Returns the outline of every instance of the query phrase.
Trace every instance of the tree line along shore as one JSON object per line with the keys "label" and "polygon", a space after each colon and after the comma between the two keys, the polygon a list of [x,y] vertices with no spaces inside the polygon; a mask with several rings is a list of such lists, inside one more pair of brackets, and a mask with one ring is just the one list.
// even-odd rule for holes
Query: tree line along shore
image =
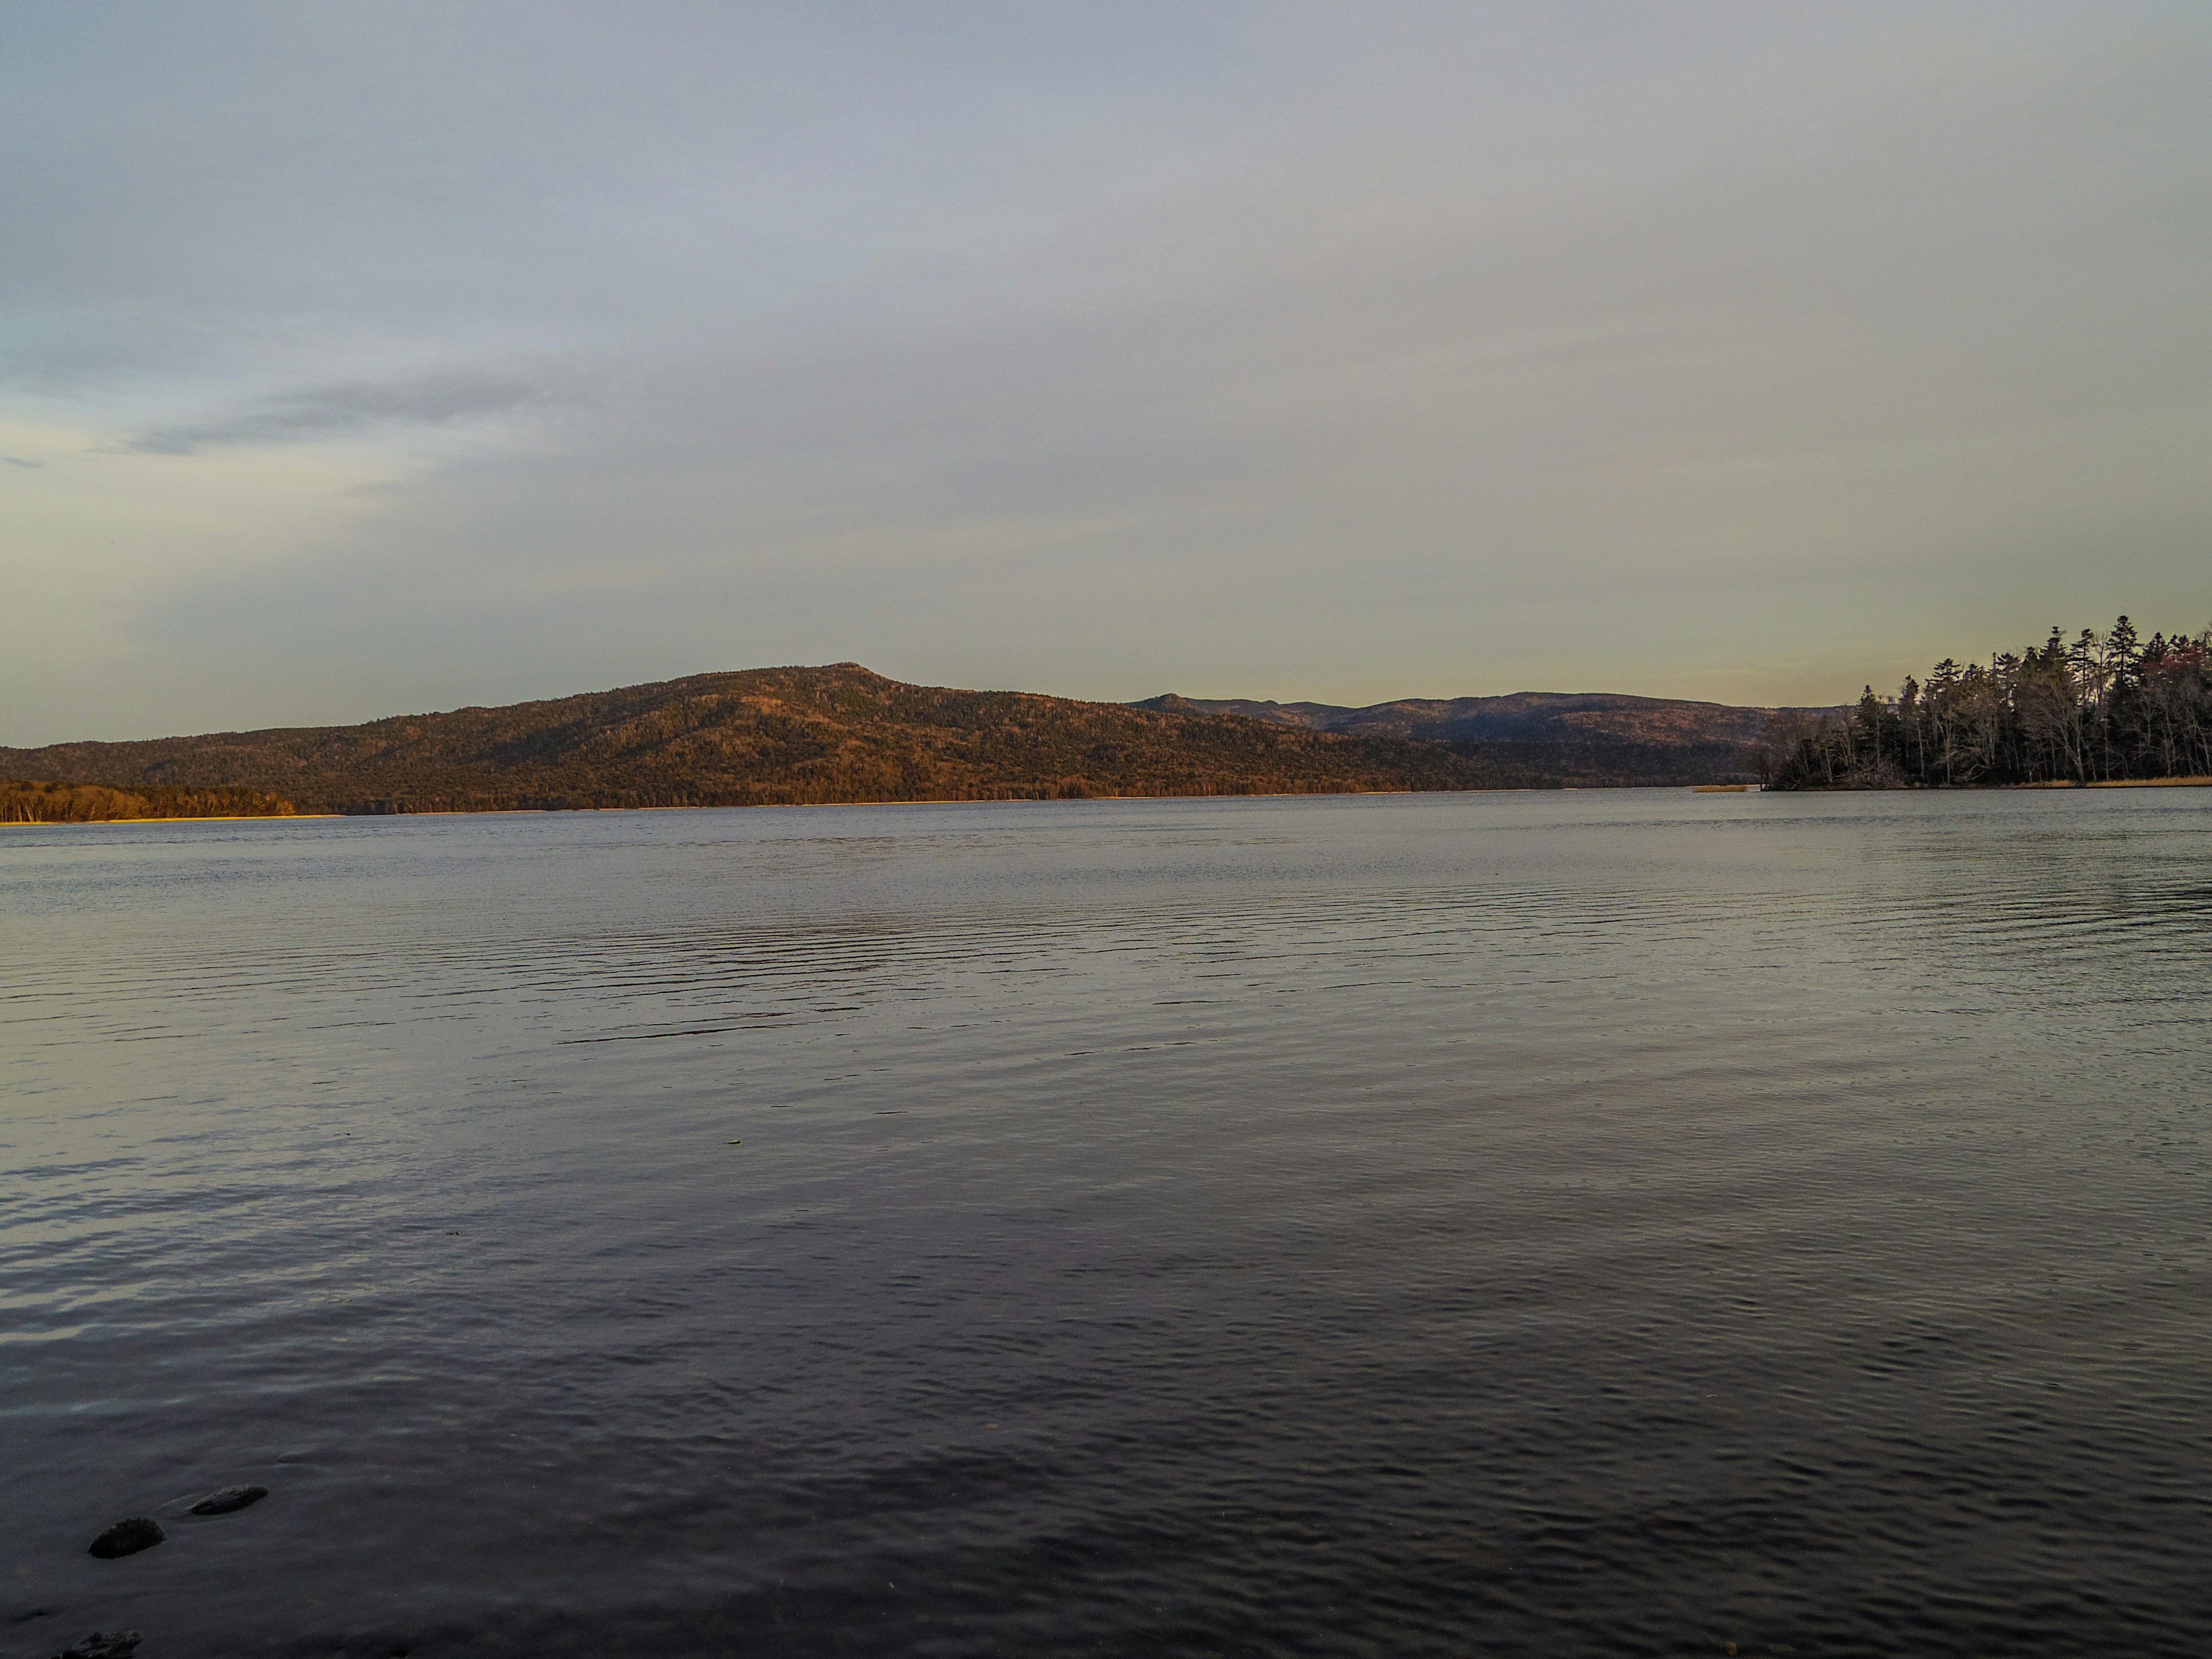
{"label": "tree line along shore", "polygon": [[96,785],[0,779],[0,823],[58,823],[146,820],[295,817],[298,811],[291,801],[269,792],[229,787],[176,787],[142,785],[125,790]]}
{"label": "tree line along shore", "polygon": [[2070,640],[2055,626],[2044,643],[1964,665],[1947,657],[1921,679],[1908,676],[1894,696],[1883,696],[1868,686],[1854,708],[1821,721],[1777,720],[1765,787],[1787,790],[1983,787],[2051,787],[2204,781],[2212,778],[2212,631],[2142,635],[2124,614],[2107,630],[2084,629]]}

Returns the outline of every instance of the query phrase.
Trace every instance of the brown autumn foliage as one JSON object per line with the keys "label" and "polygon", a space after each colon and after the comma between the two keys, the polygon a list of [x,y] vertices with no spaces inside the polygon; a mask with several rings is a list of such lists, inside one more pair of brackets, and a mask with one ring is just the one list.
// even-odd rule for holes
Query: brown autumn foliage
{"label": "brown autumn foliage", "polygon": [[1540,786],[1558,780],[1522,757],[1487,757],[1401,738],[1318,732],[1243,718],[1200,715],[1030,695],[912,686],[847,665],[714,673],[538,702],[389,719],[355,726],[281,729],[124,743],[85,743],[0,751],[0,772],[118,788],[240,787],[282,795],[304,810],[361,812],[1355,792]]}
{"label": "brown autumn foliage", "polygon": [[221,787],[182,788],[143,786],[126,790],[93,785],[0,779],[0,823],[101,822],[129,819],[290,816],[296,811],[291,802],[268,793]]}
{"label": "brown autumn foliage", "polygon": [[[1767,712],[1643,699],[1544,696],[1459,701],[1457,720],[1405,728],[1382,718],[1348,720],[1338,730],[1168,696],[1135,706],[905,684],[852,664],[707,674],[538,702],[398,717],[363,724],[0,750],[0,773],[119,790],[246,788],[280,797],[306,811],[370,812],[1420,791],[1742,781],[1756,777],[1759,757],[1737,728],[1763,731]],[[1459,705],[1510,705],[1480,711],[1488,728]]]}

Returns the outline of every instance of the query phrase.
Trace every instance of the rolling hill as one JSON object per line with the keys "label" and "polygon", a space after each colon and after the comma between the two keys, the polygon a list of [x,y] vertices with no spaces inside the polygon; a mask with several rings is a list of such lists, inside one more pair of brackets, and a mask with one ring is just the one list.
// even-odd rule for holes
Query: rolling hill
{"label": "rolling hill", "polygon": [[1330,734],[1239,718],[1206,717],[1024,694],[914,686],[845,664],[708,674],[543,702],[391,718],[356,726],[293,728],[0,751],[0,775],[126,789],[144,786],[248,788],[276,793],[304,810],[357,812],[1405,790],[1510,787],[1547,781],[1524,766],[1485,761],[1400,737]]}
{"label": "rolling hill", "polygon": [[[252,790],[279,797],[306,811],[376,812],[1469,789],[1741,778],[1754,764],[1741,738],[1765,713],[1625,698],[1561,699],[1575,707],[1508,717],[1484,710],[1529,701],[1506,697],[1335,711],[1320,705],[1200,704],[1170,696],[1136,706],[904,684],[849,663],[708,674],[541,702],[397,717],[351,726],[284,728],[137,741],[0,750],[0,776],[125,790]],[[1611,705],[1715,710],[1693,718],[1638,713],[1644,735],[1625,734]],[[1588,731],[1561,721],[1593,714],[1616,726]]]}

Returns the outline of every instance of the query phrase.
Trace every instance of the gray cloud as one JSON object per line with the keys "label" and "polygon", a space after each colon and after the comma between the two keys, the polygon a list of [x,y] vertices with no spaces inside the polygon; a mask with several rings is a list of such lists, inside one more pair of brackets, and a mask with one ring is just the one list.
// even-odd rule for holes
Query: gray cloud
{"label": "gray cloud", "polygon": [[131,440],[124,447],[131,453],[180,455],[227,445],[282,443],[346,435],[387,427],[442,426],[543,404],[550,395],[544,387],[508,377],[446,371],[389,381],[324,385],[267,397],[209,418],[156,427]]}
{"label": "gray cloud", "polygon": [[0,455],[0,461],[17,467],[33,470],[42,468],[45,465],[44,461],[8,455]]}

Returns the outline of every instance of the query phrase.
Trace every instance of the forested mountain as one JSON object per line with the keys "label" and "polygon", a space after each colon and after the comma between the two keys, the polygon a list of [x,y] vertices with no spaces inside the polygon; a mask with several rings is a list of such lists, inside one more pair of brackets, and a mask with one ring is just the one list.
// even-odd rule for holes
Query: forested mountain
{"label": "forested mountain", "polygon": [[1784,722],[1778,728],[1772,788],[1800,788],[2073,783],[2212,775],[2212,633],[2141,635],[2124,615],[2107,632],[2085,629],[2070,642],[2057,627],[2041,646],[1995,654],[1986,666],[1944,659],[1922,682],[1908,677],[1895,697],[1882,697],[1868,686],[1856,708],[1818,724]]}
{"label": "forested mountain", "polygon": [[85,743],[0,751],[0,775],[118,787],[236,786],[281,794],[307,811],[375,811],[1304,793],[1539,787],[1562,780],[1522,753],[1491,755],[1388,735],[1339,735],[1231,716],[1210,716],[1036,696],[910,686],[846,664],[703,675],[541,702],[394,718],[356,726],[283,729],[124,743]]}

